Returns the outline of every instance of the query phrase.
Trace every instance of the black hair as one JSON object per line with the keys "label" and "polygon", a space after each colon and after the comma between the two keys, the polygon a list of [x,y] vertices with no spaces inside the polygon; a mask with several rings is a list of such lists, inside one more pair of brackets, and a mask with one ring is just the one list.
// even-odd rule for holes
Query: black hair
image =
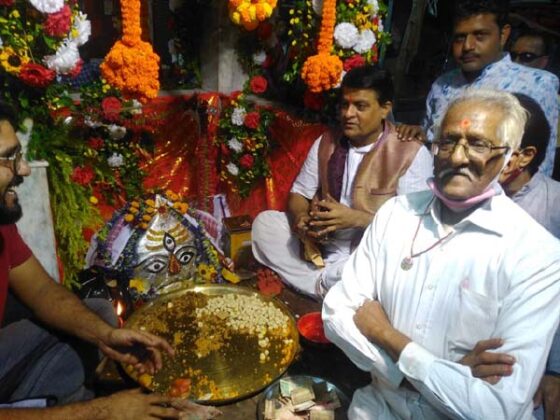
{"label": "black hair", "polygon": [[15,110],[12,105],[6,102],[0,100],[0,121],[7,121],[11,124],[14,129],[15,130],[16,130],[18,126],[17,121]]}
{"label": "black hair", "polygon": [[496,0],[458,0],[455,7],[454,20],[453,18],[454,24],[460,21],[477,15],[486,14],[490,14],[494,15],[496,23],[500,29],[507,23],[507,8],[504,4],[504,1]]}
{"label": "black hair", "polygon": [[386,70],[381,70],[371,65],[364,65],[366,66],[356,67],[350,70],[344,77],[341,84],[341,88],[362,89],[370,89],[375,91],[377,95],[379,104],[382,105],[388,102],[392,102],[394,97],[394,88],[391,74]]}
{"label": "black hair", "polygon": [[528,37],[537,38],[541,39],[543,46],[543,53],[546,57],[550,54],[551,50],[551,41],[549,36],[543,32],[536,29],[525,26],[525,27],[521,28],[516,36],[515,41],[523,37]]}
{"label": "black hair", "polygon": [[527,121],[524,128],[524,133],[521,142],[520,148],[525,148],[531,146],[535,147],[537,151],[535,156],[528,166],[529,171],[532,175],[537,172],[539,167],[544,160],[549,142],[551,130],[550,126],[542,109],[538,103],[533,99],[526,95],[518,93],[514,93],[514,95],[529,114]]}

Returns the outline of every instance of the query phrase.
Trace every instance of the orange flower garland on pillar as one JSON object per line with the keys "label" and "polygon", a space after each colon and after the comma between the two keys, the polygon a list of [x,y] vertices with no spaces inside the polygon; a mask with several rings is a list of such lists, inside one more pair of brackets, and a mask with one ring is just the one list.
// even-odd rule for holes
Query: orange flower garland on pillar
{"label": "orange flower garland on pillar", "polygon": [[308,86],[310,91],[316,93],[326,90],[330,90],[339,83],[343,67],[343,64],[339,57],[329,54],[332,48],[334,27],[336,22],[336,0],[324,0],[323,4],[322,19],[318,43],[318,54],[308,58],[302,67],[301,77]]}
{"label": "orange flower garland on pillar", "polygon": [[141,40],[141,25],[140,0],[121,0],[121,6],[123,33],[122,40],[117,41],[101,65],[101,72],[108,83],[120,89],[125,97],[134,97],[144,102],[157,96],[159,89],[159,56],[155,54],[151,45]]}

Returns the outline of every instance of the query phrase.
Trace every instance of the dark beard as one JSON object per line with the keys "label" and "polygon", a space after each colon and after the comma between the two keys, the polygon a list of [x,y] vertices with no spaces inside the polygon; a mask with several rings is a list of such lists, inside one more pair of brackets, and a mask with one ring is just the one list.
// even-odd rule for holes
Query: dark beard
{"label": "dark beard", "polygon": [[22,209],[19,203],[17,201],[13,206],[7,207],[4,203],[0,203],[0,225],[6,225],[16,223],[22,216]]}
{"label": "dark beard", "polygon": [[[22,209],[17,198],[12,206],[8,207],[6,203],[5,197],[2,197],[2,201],[0,203],[0,225],[6,225],[16,223],[22,216]],[[15,175],[14,177],[6,189],[15,188],[23,182],[23,177],[19,175]]]}

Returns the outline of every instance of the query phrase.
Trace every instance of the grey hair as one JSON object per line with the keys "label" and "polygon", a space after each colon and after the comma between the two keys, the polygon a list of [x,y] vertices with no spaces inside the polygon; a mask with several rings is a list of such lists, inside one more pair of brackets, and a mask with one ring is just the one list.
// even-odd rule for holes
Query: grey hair
{"label": "grey hair", "polygon": [[469,88],[453,100],[449,105],[437,128],[437,138],[440,138],[443,121],[448,112],[454,107],[465,102],[474,102],[479,103],[493,110],[496,109],[502,111],[503,117],[497,129],[497,136],[501,144],[509,146],[511,151],[515,151],[519,148],[529,114],[513,94],[502,91],[486,89]]}

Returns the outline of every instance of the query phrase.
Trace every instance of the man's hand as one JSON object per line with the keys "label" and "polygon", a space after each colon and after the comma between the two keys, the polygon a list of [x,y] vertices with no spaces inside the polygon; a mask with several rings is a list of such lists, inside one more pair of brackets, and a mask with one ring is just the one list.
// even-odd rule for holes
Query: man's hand
{"label": "man's hand", "polygon": [[115,393],[107,398],[106,408],[109,414],[103,418],[124,420],[163,419],[181,419],[181,411],[175,407],[166,407],[171,404],[173,399],[166,396],[155,394],[146,394],[138,389]]}
{"label": "man's hand", "polygon": [[394,361],[397,361],[403,349],[411,340],[397,330],[393,328],[382,306],[378,301],[372,300],[366,300],[357,310],[353,317],[355,324],[358,329],[368,340],[382,348],[391,356]]}
{"label": "man's hand", "polygon": [[138,331],[126,329],[112,329],[106,338],[99,343],[99,348],[110,358],[118,362],[132,365],[136,370],[140,374],[147,372],[153,374],[162,367],[162,359],[161,352],[165,352],[172,356],[174,355],[174,349],[163,339],[147,332]]}
{"label": "man's hand", "polygon": [[371,222],[372,216],[368,213],[353,209],[338,202],[329,196],[326,200],[319,201],[317,209],[310,212],[311,218],[309,224],[313,229],[309,232],[309,236],[319,240],[329,234],[341,229],[361,227],[365,227]]}
{"label": "man's hand", "polygon": [[505,353],[490,352],[489,350],[497,349],[503,345],[503,340],[500,338],[493,338],[486,340],[478,341],[473,350],[462,358],[459,363],[470,367],[472,375],[481,379],[493,385],[499,382],[502,377],[511,375],[513,371],[513,365],[515,362],[515,358]]}
{"label": "man's hand", "polygon": [[549,375],[544,375],[538,389],[534,397],[534,405],[537,407],[544,403],[544,408],[545,420],[560,420],[560,377]]}
{"label": "man's hand", "polygon": [[418,125],[397,124],[396,129],[398,135],[398,139],[402,141],[412,141],[416,140],[417,141],[426,142],[427,138],[422,127]]}

